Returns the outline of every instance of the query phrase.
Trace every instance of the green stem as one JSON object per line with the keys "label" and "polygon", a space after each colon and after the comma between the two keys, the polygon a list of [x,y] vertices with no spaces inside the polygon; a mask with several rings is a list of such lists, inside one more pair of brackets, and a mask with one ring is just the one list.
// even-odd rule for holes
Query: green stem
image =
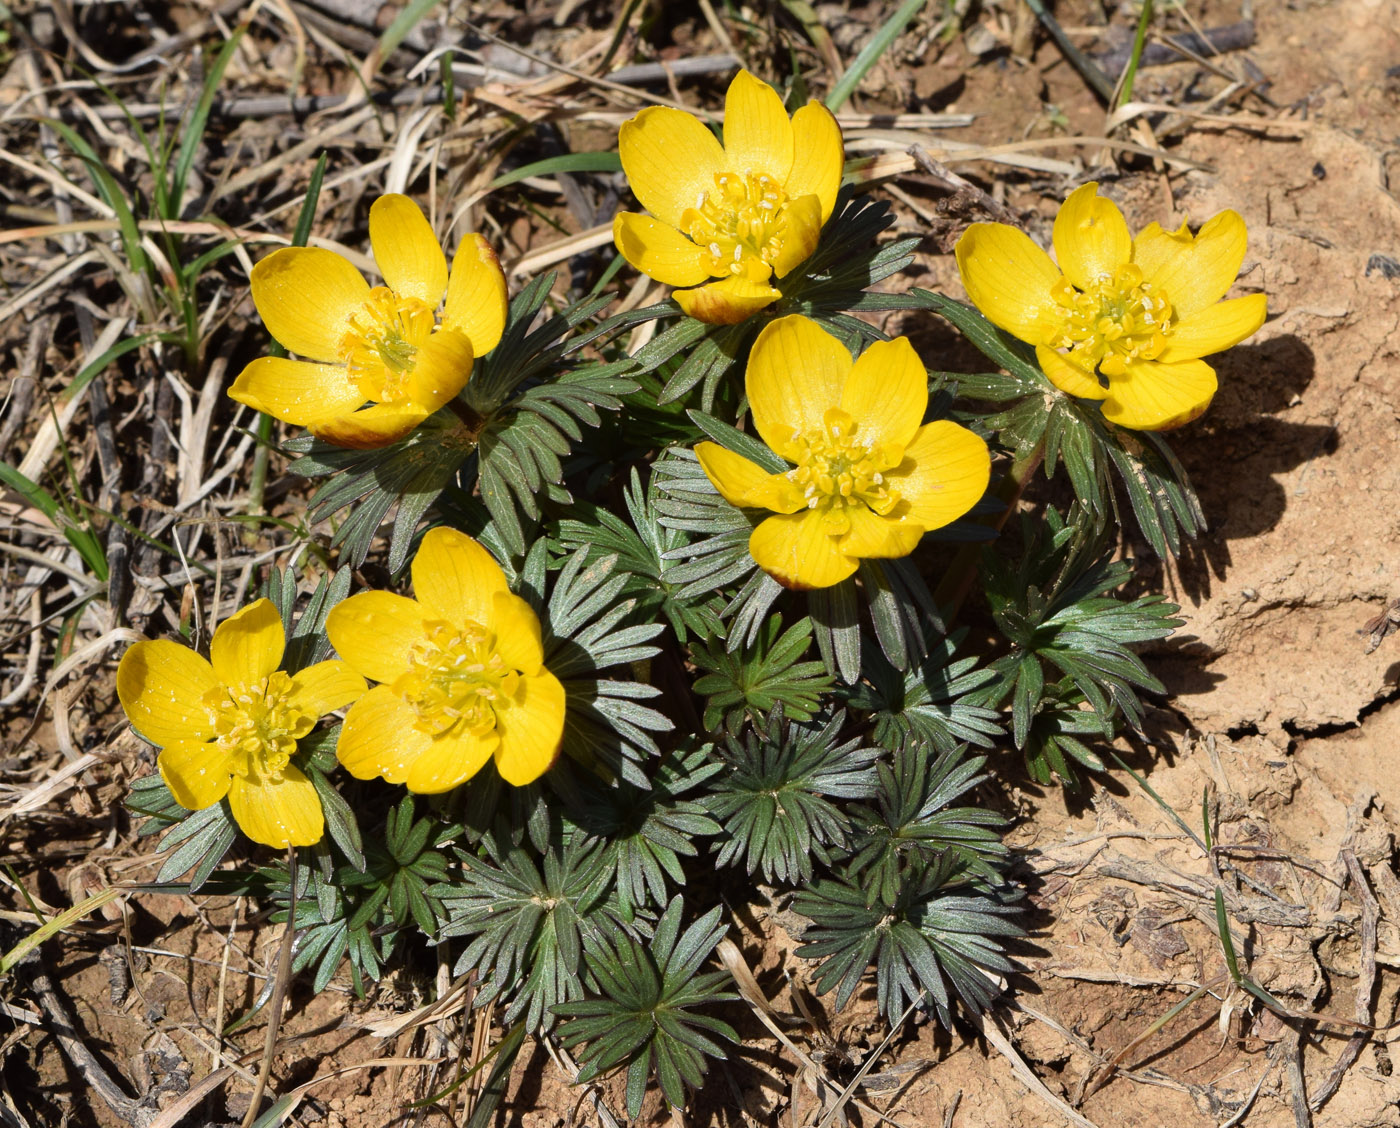
{"label": "green stem", "polygon": [[[969,594],[977,576],[983,546],[980,542],[962,546],[934,592],[934,599],[948,622],[955,618]],[[999,532],[1015,509],[1025,488],[1043,461],[1045,453],[1045,442],[1043,434],[1036,446],[1015,460],[1011,468],[992,491],[992,496],[1003,502],[1006,508],[1001,512],[982,520],[983,524]]]}
{"label": "green stem", "polygon": [[249,488],[249,514],[260,514],[264,512],[263,502],[268,471],[274,421],[272,416],[260,414],[257,427],[257,446],[255,450]]}
{"label": "green stem", "polygon": [[1119,85],[1119,93],[1113,108],[1120,108],[1131,100],[1136,74],[1144,48],[1147,30],[1152,16],[1153,0],[1144,0],[1130,57]]}

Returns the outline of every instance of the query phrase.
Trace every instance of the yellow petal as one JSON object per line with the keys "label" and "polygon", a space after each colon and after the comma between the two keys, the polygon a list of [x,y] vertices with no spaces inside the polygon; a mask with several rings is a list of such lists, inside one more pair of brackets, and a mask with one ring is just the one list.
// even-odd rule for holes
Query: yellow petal
{"label": "yellow petal", "polygon": [[769,84],[742,69],[732,81],[726,95],[724,130],[724,152],[728,169],[741,175],[767,175],[781,185],[787,181],[794,161],[794,139],[792,123],[777,92]]}
{"label": "yellow petal", "polygon": [[842,177],[844,160],[842,134],[835,118],[825,106],[814,101],[796,111],[792,118],[794,145],[793,165],[786,184],[786,192],[791,198],[815,193],[821,204],[821,223],[825,223],[833,212]]}
{"label": "yellow petal", "polygon": [[163,748],[158,758],[158,770],[177,803],[188,810],[202,810],[220,801],[229,790],[232,775],[230,754],[216,742],[203,742],[191,739],[170,741]]}
{"label": "yellow petal", "polygon": [[673,286],[694,286],[705,282],[711,275],[702,263],[700,249],[677,230],[651,217],[633,213],[617,213],[613,225],[614,241],[620,253],[633,268],[657,281]]}
{"label": "yellow petal", "polygon": [[969,227],[956,245],[955,254],[963,284],[971,301],[992,322],[1018,338],[1034,344],[1041,344],[1064,317],[1051,296],[1051,288],[1061,275],[1051,259],[1024,232],[1005,224],[976,223]]}
{"label": "yellow petal", "polygon": [[751,352],[746,373],[746,390],[754,425],[767,445],[787,460],[796,462],[795,434],[823,430],[825,411],[840,404],[843,390],[855,362],[844,344],[809,318],[793,314],[770,323],[757,337]]}
{"label": "yellow petal", "polygon": [[1094,374],[1085,371],[1055,350],[1043,345],[1036,348],[1036,357],[1043,371],[1052,384],[1069,395],[1087,399],[1102,400],[1108,395],[1108,391]]}
{"label": "yellow petal", "polygon": [[376,682],[392,682],[409,669],[412,647],[425,638],[424,613],[419,603],[400,595],[382,591],[367,591],[352,596],[333,607],[326,618],[326,633],[333,647],[355,673]]}
{"label": "yellow petal", "polygon": [[323,248],[290,247],[277,250],[256,264],[251,274],[251,289],[255,305],[271,336],[290,351],[313,361],[337,361],[350,318],[359,311],[369,295],[369,284],[344,257]]}
{"label": "yellow petal", "polygon": [[455,397],[468,382],[473,368],[474,356],[470,340],[464,333],[450,329],[442,329],[432,335],[417,353],[407,382],[409,406],[430,415]]}
{"label": "yellow petal", "polygon": [[1195,359],[1228,349],[1249,337],[1261,327],[1267,315],[1267,295],[1260,293],[1216,303],[1177,323],[1167,336],[1167,346],[1158,359],[1164,363]]}
{"label": "yellow petal", "polygon": [[496,252],[480,234],[468,234],[463,239],[454,257],[442,317],[443,328],[459,330],[469,338],[475,358],[484,356],[494,348],[501,338],[507,317],[508,308],[506,280]]}
{"label": "yellow petal", "polygon": [[228,393],[231,398],[292,425],[304,426],[351,412],[366,402],[363,394],[349,378],[344,366],[293,360],[279,357],[261,357],[248,364],[236,379]]}
{"label": "yellow petal", "polygon": [[906,447],[921,425],[928,403],[928,379],[926,369],[907,337],[899,337],[891,341],[872,343],[856,361],[847,377],[839,405],[857,421],[857,439],[881,446]]}
{"label": "yellow petal", "polygon": [[416,298],[435,310],[442,300],[448,281],[447,262],[441,246],[421,209],[408,196],[389,194],[378,198],[371,207],[369,218],[370,241],[376,263],[389,289],[402,296]]}
{"label": "yellow petal", "polygon": [[1209,405],[1217,389],[1217,381],[1214,370],[1198,358],[1172,363],[1150,362],[1129,363],[1121,376],[1110,377],[1109,394],[1103,405],[1104,418],[1120,426],[1143,431],[1169,430],[1183,425],[1199,417]]}
{"label": "yellow petal", "polygon": [[838,540],[838,549],[849,557],[858,559],[875,558],[900,558],[912,552],[924,535],[924,527],[905,518],[885,517],[875,513],[862,503],[845,507],[850,524],[849,532]]}
{"label": "yellow petal", "polygon": [[410,405],[376,404],[365,409],[312,422],[307,427],[315,436],[335,445],[352,449],[377,449],[389,446],[407,437],[431,413]]}
{"label": "yellow petal", "polygon": [[782,296],[780,291],[764,283],[758,283],[742,277],[732,277],[694,289],[675,291],[672,296],[688,316],[707,323],[725,325],[738,324]]}
{"label": "yellow petal", "polygon": [[444,527],[437,527],[426,533],[411,567],[414,592],[426,616],[456,625],[473,622],[490,628],[494,623],[494,597],[496,593],[509,593],[509,588],[503,570],[486,548],[466,534]]}
{"label": "yellow petal", "polygon": [[781,213],[782,222],[779,237],[781,243],[779,252],[772,264],[773,273],[778,277],[785,277],[794,269],[807,260],[818,245],[822,224],[820,199],[812,193],[788,201]]}
{"label": "yellow petal", "polygon": [[293,676],[292,703],[310,716],[318,717],[345,707],[364,694],[367,689],[365,679],[357,673],[344,661],[326,660],[303,669]]}
{"label": "yellow petal", "polygon": [[280,615],[270,599],[261,599],[236,613],[217,628],[211,642],[211,661],[215,674],[226,685],[233,688],[256,685],[279,668],[285,648],[285,633]]}
{"label": "yellow petal", "polygon": [[498,591],[494,594],[492,616],[497,652],[507,666],[530,677],[538,675],[542,666],[543,657],[541,625],[535,611],[527,601],[511,593]]}
{"label": "yellow petal", "polygon": [[1234,210],[1227,210],[1208,220],[1194,237],[1185,223],[1176,232],[1166,232],[1155,222],[1139,234],[1133,245],[1133,261],[1141,268],[1145,282],[1150,283],[1166,297],[1178,318],[1184,320],[1214,304],[1224,297],[1238,274],[1247,248],[1247,229],[1242,217]]}
{"label": "yellow petal", "polygon": [[565,718],[565,689],[553,674],[543,670],[538,677],[523,678],[516,699],[497,703],[496,714],[500,744],[495,753],[496,767],[505,781],[516,786],[523,786],[538,778],[551,767],[560,752]]}
{"label": "yellow petal", "polygon": [[209,662],[187,647],[167,640],[137,642],[123,657],[116,672],[118,696],[130,723],[143,738],[159,746],[186,739],[201,741],[212,739],[215,734],[209,710],[202,700],[206,694],[221,689],[221,684]]}
{"label": "yellow petal", "polygon": [[750,554],[761,568],[784,586],[793,589],[812,589],[828,587],[843,581],[857,570],[857,562],[839,550],[836,538],[828,534],[823,511],[810,509],[797,514],[773,516],[763,521],[751,535],[749,543]]}
{"label": "yellow petal", "polygon": [[805,506],[805,500],[800,490],[783,474],[772,474],[750,460],[713,442],[702,442],[696,446],[695,452],[702,468],[713,485],[730,504],[738,507],[759,508],[781,513],[793,513]]}
{"label": "yellow petal", "polygon": [[436,794],[451,790],[476,774],[500,744],[494,733],[480,738],[468,732],[451,732],[433,739],[427,749],[414,761],[405,781],[408,790],[420,794]]}
{"label": "yellow petal", "polygon": [[253,841],[276,848],[315,845],[324,835],[324,817],[320,800],[314,786],[298,768],[289,765],[277,776],[261,777],[255,774],[234,778],[228,796],[233,817],[244,833]]}
{"label": "yellow petal", "polygon": [[715,177],[725,170],[725,153],[718,140],[697,118],[680,110],[652,106],[621,126],[618,144],[621,163],[632,190],[645,209],[667,225],[679,229],[684,211],[697,205],[715,186]]}
{"label": "yellow petal", "polygon": [[370,779],[380,776],[390,783],[404,783],[417,759],[428,751],[433,742],[430,736],[415,727],[417,712],[387,686],[381,685],[372,688],[350,707],[340,734],[336,751],[338,761],[353,776],[360,779]]}
{"label": "yellow petal", "polygon": [[937,529],[961,517],[978,502],[986,491],[990,475],[990,455],[985,441],[970,430],[950,421],[940,420],[922,426],[906,451],[905,459],[898,468],[886,475],[887,485],[903,499],[896,512],[927,530]]}
{"label": "yellow petal", "polygon": [[1086,291],[1101,277],[1111,275],[1131,260],[1132,239],[1126,222],[1118,208],[1111,200],[1097,195],[1097,183],[1089,182],[1072,192],[1058,212],[1054,225],[1052,238],[1059,267],[1076,287]]}

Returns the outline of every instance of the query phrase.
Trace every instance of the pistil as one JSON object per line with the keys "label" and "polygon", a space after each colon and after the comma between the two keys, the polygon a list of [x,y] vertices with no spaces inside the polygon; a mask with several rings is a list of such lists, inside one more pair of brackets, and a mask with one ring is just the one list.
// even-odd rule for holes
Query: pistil
{"label": "pistil", "polygon": [[1070,350],[1072,359],[1089,369],[1102,365],[1109,371],[1121,371],[1126,361],[1155,359],[1164,350],[1175,318],[1166,294],[1143,280],[1141,269],[1133,263],[1120,267],[1114,274],[1101,277],[1089,290],[1079,291],[1063,276],[1052,288],[1051,295],[1061,310],[1063,319],[1048,345]]}
{"label": "pistil", "polygon": [[417,715],[416,728],[432,735],[441,735],[458,726],[481,737],[496,728],[495,704],[515,695],[520,673],[508,667],[496,651],[494,634],[473,621],[459,626],[438,621],[427,624],[426,637],[412,648],[409,670],[395,681],[393,689],[412,707]]}
{"label": "pistil", "polygon": [[898,504],[899,496],[888,488],[884,472],[899,464],[904,452],[876,444],[872,438],[858,436],[858,425],[847,411],[833,407],[825,413],[822,428],[795,434],[793,440],[796,447],[796,466],[787,477],[802,490],[808,508],[844,509],[848,505],[863,504],[878,514],[886,515]]}
{"label": "pistil", "polygon": [[341,357],[346,365],[348,376],[368,399],[381,403],[400,403],[408,398],[408,377],[412,372],[418,350],[426,344],[436,325],[435,313],[424,301],[398,294],[385,286],[373,288],[365,303],[349,322],[349,328],[341,342]]}
{"label": "pistil", "polygon": [[314,726],[316,718],[303,712],[292,703],[293,681],[287,673],[278,671],[252,685],[224,687],[210,692],[204,702],[210,710],[219,744],[230,753],[232,772],[244,777],[278,776],[287,766],[300,738],[306,736]]}
{"label": "pistil", "polygon": [[715,175],[715,188],[697,198],[695,207],[686,209],[681,218],[682,229],[703,250],[706,269],[715,277],[741,276],[760,283],[768,280],[782,251],[785,222],[782,212],[787,199],[784,189],[773,177],[760,173],[751,173],[746,176],[726,172]]}

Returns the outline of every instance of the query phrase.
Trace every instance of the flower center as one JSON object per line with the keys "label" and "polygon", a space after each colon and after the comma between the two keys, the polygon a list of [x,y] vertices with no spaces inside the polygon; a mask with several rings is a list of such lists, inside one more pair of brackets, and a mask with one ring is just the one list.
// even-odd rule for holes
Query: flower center
{"label": "flower center", "polygon": [[1155,359],[1164,349],[1174,321],[1172,308],[1165,294],[1143,280],[1141,269],[1135,263],[1121,266],[1113,275],[1102,275],[1087,292],[1076,289],[1067,278],[1061,277],[1051,289],[1052,297],[1061,309],[1063,319],[1049,345],[1056,348],[1067,348],[1083,367],[1092,368],[1111,356],[1119,361]]}
{"label": "flower center", "polygon": [[782,186],[768,174],[750,173],[746,176],[726,172],[715,175],[715,188],[697,198],[695,207],[686,209],[681,218],[682,229],[705,253],[705,266],[714,277],[741,276],[760,283],[768,281],[775,263],[781,253],[787,224],[783,211],[787,196]]}
{"label": "flower center", "polygon": [[822,428],[796,433],[793,439],[796,448],[796,467],[786,475],[802,491],[808,508],[843,509],[862,502],[878,514],[887,515],[901,499],[889,488],[882,473],[899,464],[903,457],[903,449],[875,445],[873,438],[858,438],[858,424],[842,408],[831,408],[825,412]]}
{"label": "flower center", "polygon": [[469,621],[461,626],[433,620],[425,625],[425,638],[412,646],[409,670],[394,681],[393,688],[417,713],[416,729],[435,736],[459,726],[479,737],[496,729],[496,703],[515,696],[521,674],[506,664],[496,650],[494,634],[479,624]]}
{"label": "flower center", "polygon": [[349,319],[349,327],[341,341],[340,354],[351,380],[369,400],[380,403],[401,403],[409,398],[408,377],[412,372],[418,350],[426,344],[436,325],[435,313],[424,301],[398,294],[385,286],[374,287],[360,310]]}
{"label": "flower center", "polygon": [[203,702],[210,711],[219,745],[231,755],[231,771],[242,777],[277,777],[285,770],[300,738],[306,736],[314,726],[317,718],[302,711],[292,700],[294,687],[291,677],[282,670],[252,685],[221,687],[206,694]]}

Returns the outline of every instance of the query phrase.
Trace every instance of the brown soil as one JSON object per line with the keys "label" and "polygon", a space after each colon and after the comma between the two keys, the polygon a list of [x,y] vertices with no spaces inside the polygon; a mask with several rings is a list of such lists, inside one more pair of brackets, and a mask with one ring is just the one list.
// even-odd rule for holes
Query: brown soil
{"label": "brown soil", "polygon": [[[1391,639],[1367,655],[1362,627],[1400,593],[1400,32],[1400,3],[1389,0],[1253,4],[1257,42],[1220,65],[1267,81],[1267,103],[1244,93],[1212,111],[1254,121],[1190,120],[1156,140],[1197,167],[1160,170],[1143,161],[1098,173],[1135,228],[1235,208],[1250,224],[1250,250],[1239,286],[1269,294],[1270,321],[1252,341],[1219,360],[1221,394],[1205,418],[1171,438],[1199,491],[1211,530],[1165,569],[1134,543],[1148,588],[1163,588],[1184,605],[1185,628],[1148,659],[1170,694],[1150,716],[1149,739],[1121,752],[1197,834],[1206,795],[1237,946],[1249,974],[1291,1011],[1389,1026],[1400,1002],[1400,883],[1394,875],[1394,834],[1400,830],[1400,644]],[[1400,1126],[1400,1076],[1393,1075],[1387,1031],[1367,1040],[1324,1105],[1308,1112],[1355,1028],[1280,1016],[1227,986],[1215,922],[1213,864],[1127,774],[1117,770],[1075,795],[1023,786],[991,799],[1013,812],[1037,926],[999,1019],[1014,1048],[1050,1091],[1099,1128],[1316,1125],[1323,1128]],[[231,899],[143,895],[47,945],[10,988],[0,1124],[145,1124],[237,1053],[256,1071],[265,1029],[256,1019],[218,1053],[218,1030],[256,1002],[278,932]],[[434,998],[446,981],[426,967],[394,976],[363,1002],[340,980],[319,996],[294,986],[271,1079],[277,1093],[316,1080],[292,1122],[330,1128],[464,1122],[460,1110],[416,1113],[408,1105],[446,1086],[473,1033],[460,1014],[396,1033],[391,1022]],[[40,902],[60,908],[109,880],[148,880],[154,869],[115,811],[129,779],[151,768],[111,713],[111,664],[59,702],[61,717],[27,732],[34,705],[10,721],[5,780],[18,800],[53,774],[62,742],[100,751],[102,763],[6,824],[5,858]],[[973,9],[977,31],[941,47],[909,35],[868,81],[865,108],[974,111],[981,116],[957,138],[995,144],[1058,134],[1103,137],[1103,111],[1055,46],[1037,33],[1029,60],[1006,54],[1024,29],[1008,4]],[[1039,1128],[1069,1122],[1043,1095],[1031,1092],[991,1040],[909,1022],[875,1065],[864,1098],[900,1125]],[[696,1107],[678,1124],[813,1124],[820,1108],[803,1065],[752,1021],[737,1060],[715,1069]],[[598,1123],[599,1112],[542,1047],[526,1045],[496,1124],[529,1128]],[[824,1011],[810,993],[791,998],[808,976],[777,911],[742,922],[733,934],[778,1009]],[[791,1034],[840,1084],[885,1037],[870,997]],[[149,1115],[124,1119],[95,1094],[23,986],[40,972],[52,976],[79,1038]],[[979,163],[958,169],[1046,227],[1064,183]],[[1142,72],[1137,98],[1180,105],[1224,90],[1226,80],[1184,62]],[[955,270],[930,242],[916,281],[957,291]],[[895,5],[873,3],[850,14],[862,34],[836,40],[845,58]],[[720,49],[704,20],[672,29],[684,55]],[[1188,3],[1199,24],[1219,27],[1242,18],[1240,2]],[[250,1085],[229,1078],[210,1106],[241,1120]],[[1365,940],[1366,892],[1348,875],[1347,856],[1374,893],[1379,923],[1374,947]],[[1196,984],[1215,984],[1162,1030],[1133,1045]],[[1096,145],[1037,150],[1096,169],[1106,160]],[[1066,27],[1103,22],[1098,4],[1059,4]],[[918,177],[898,182],[926,212],[945,197]],[[2,925],[7,947],[30,928],[14,913]],[[615,1082],[596,1091],[615,1115],[625,1104]],[[902,226],[926,234],[928,223],[900,201]],[[971,51],[989,35],[1003,46],[979,58]],[[642,1122],[666,1122],[653,1094]],[[1376,987],[1357,994],[1370,965]]]}

